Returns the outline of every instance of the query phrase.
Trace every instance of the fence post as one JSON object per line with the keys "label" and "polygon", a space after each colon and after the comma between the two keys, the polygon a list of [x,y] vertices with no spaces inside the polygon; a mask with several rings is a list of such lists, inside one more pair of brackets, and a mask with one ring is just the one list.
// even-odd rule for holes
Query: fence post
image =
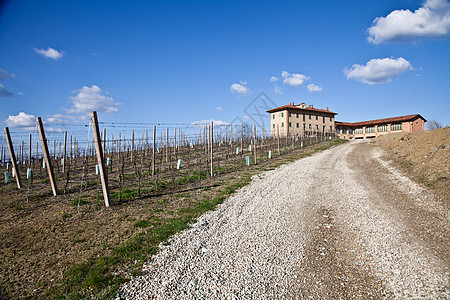
{"label": "fence post", "polygon": [[155,150],[156,144],[156,126],[153,126],[153,141],[152,148],[153,146],[152,161],[152,175],[155,175],[155,154],[156,156],[155,152],[156,148]]}
{"label": "fence post", "polygon": [[257,163],[257,136],[256,127],[255,123],[253,128],[254,134],[254,159],[256,165]]}
{"label": "fence post", "polygon": [[10,154],[10,156],[14,170],[15,174],[16,181],[18,189],[21,189],[21,182],[19,172],[15,155],[13,145],[8,127],[5,127],[4,130],[6,137]]}
{"label": "fence post", "polygon": [[66,172],[65,171],[66,160],[67,142],[67,131],[65,131],[64,142],[63,156],[63,160],[62,173]]}
{"label": "fence post", "polygon": [[211,176],[213,176],[214,175],[213,170],[213,141],[214,143],[213,138],[213,123],[211,120],[210,131],[210,142],[211,146],[210,157],[211,162],[210,164],[211,172]]}
{"label": "fence post", "polygon": [[48,147],[43,126],[42,121],[40,117],[37,117],[36,119],[40,136],[41,141],[45,160],[49,178],[54,196],[58,195],[57,194],[57,188],[52,166]]}
{"label": "fence post", "polygon": [[30,146],[29,151],[29,162],[28,167],[31,168],[32,166],[32,134],[30,134],[29,137],[29,146],[30,144],[29,148]]}
{"label": "fence post", "polygon": [[133,162],[134,146],[134,130],[132,130],[132,134],[131,147],[131,162]]}
{"label": "fence post", "polygon": [[105,167],[102,147],[101,142],[98,122],[97,115],[96,111],[91,111],[90,116],[91,114],[92,129],[93,127],[95,143],[97,158],[101,179],[103,194],[106,208],[110,206],[110,198],[108,184],[107,175],[105,171]]}

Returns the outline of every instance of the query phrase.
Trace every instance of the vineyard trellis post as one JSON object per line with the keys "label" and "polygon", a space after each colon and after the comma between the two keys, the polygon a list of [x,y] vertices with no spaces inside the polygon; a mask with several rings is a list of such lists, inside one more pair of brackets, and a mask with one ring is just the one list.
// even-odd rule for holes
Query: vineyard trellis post
{"label": "vineyard trellis post", "polygon": [[152,175],[155,175],[155,158],[156,152],[155,154],[156,148],[155,150],[156,144],[156,126],[153,126],[153,142],[152,146],[153,150],[152,155]]}
{"label": "vineyard trellis post", "polygon": [[215,175],[214,174],[213,169],[213,138],[213,123],[211,120],[210,131],[210,142],[211,146],[210,153],[210,158],[211,162],[210,164],[211,172],[211,176]]}
{"label": "vineyard trellis post", "polygon": [[42,122],[41,117],[37,117],[36,119],[42,145],[42,147],[43,151],[49,178],[54,196],[57,196],[57,188],[55,179],[51,162],[50,155],[44,130]]}
{"label": "vineyard trellis post", "polygon": [[63,158],[62,171],[63,174],[65,171],[66,160],[67,142],[67,131],[65,131],[64,140]]}
{"label": "vineyard trellis post", "polygon": [[15,174],[16,181],[18,189],[21,189],[21,181],[19,173],[18,165],[17,164],[16,157],[14,151],[13,145],[8,127],[5,127],[4,130],[6,137],[10,154],[10,156]]}
{"label": "vineyard trellis post", "polygon": [[103,194],[106,208],[110,206],[110,197],[108,184],[108,180],[105,168],[103,153],[101,142],[98,122],[96,110],[90,113],[91,117],[92,127],[93,128],[95,144],[98,164],[99,166],[99,172],[101,179]]}
{"label": "vineyard trellis post", "polygon": [[29,137],[29,155],[28,168],[31,168],[32,166],[32,134],[30,134]]}

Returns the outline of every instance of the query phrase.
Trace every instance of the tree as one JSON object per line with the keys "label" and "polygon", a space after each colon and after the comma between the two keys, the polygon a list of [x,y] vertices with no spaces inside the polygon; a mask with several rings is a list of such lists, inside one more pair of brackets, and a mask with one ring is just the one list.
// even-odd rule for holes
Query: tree
{"label": "tree", "polygon": [[427,129],[435,129],[442,128],[442,124],[436,120],[432,119],[427,122]]}

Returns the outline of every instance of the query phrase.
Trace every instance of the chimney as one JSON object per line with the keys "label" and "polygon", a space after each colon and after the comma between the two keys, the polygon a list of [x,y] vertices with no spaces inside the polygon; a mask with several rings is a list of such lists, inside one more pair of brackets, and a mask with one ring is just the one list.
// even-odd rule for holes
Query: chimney
{"label": "chimney", "polygon": [[308,105],[308,108],[313,108],[313,105]]}
{"label": "chimney", "polygon": [[329,109],[329,107],[326,107],[327,112]]}

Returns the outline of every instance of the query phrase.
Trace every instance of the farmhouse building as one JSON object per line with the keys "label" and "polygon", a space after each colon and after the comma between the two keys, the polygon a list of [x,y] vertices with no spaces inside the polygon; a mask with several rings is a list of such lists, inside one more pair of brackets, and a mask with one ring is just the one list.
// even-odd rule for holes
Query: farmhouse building
{"label": "farmhouse building", "polygon": [[304,136],[319,135],[328,136],[335,135],[340,138],[349,139],[360,139],[373,138],[393,132],[413,132],[424,131],[424,123],[428,121],[419,114],[418,114],[352,123],[335,121],[335,117],[337,113],[330,111],[328,107],[322,109],[314,108],[312,104],[307,106],[304,102],[296,105],[292,102],[287,105],[282,106],[268,110],[270,117],[270,131],[272,136]]}
{"label": "farmhouse building", "polygon": [[331,134],[335,133],[335,116],[337,113],[330,111],[327,106],[326,109],[318,109],[313,107],[313,105],[307,105],[303,103],[296,105],[292,102],[286,105],[266,111],[270,114],[270,130],[272,136],[278,135],[283,136],[300,136],[320,133]]}
{"label": "farmhouse building", "polygon": [[336,133],[339,138],[352,139],[360,139],[373,138],[393,132],[413,132],[424,131],[424,124],[427,120],[419,114],[373,120],[353,123],[341,122],[335,122],[336,126]]}

